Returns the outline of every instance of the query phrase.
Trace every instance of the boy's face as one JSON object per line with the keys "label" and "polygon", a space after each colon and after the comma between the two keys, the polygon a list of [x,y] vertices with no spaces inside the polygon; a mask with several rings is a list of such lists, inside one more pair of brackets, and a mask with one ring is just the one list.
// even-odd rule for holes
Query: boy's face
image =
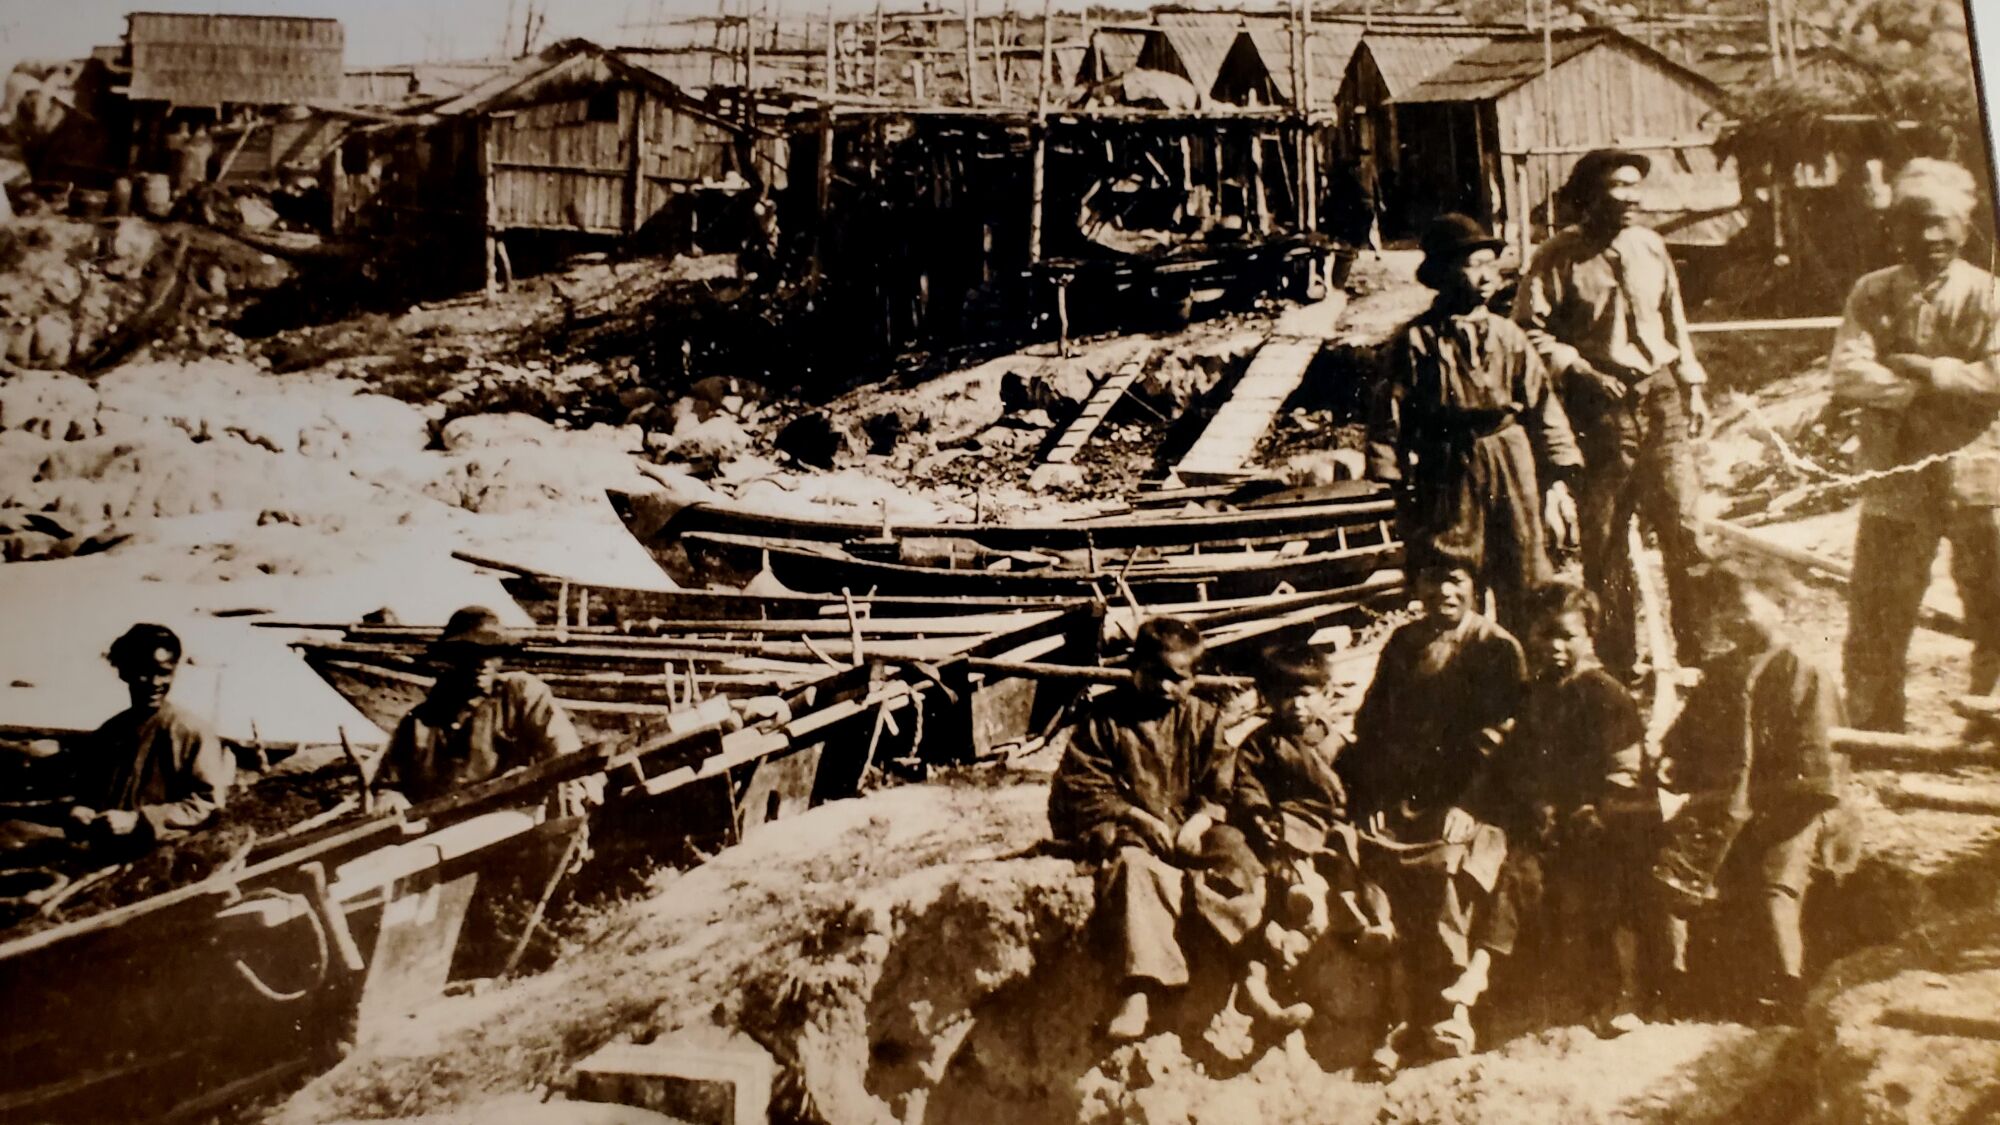
{"label": "boy's face", "polygon": [[1446,570],[1427,570],[1418,577],[1417,594],[1427,616],[1449,626],[1458,625],[1472,609],[1475,595],[1474,584],[1470,573],[1460,568],[1453,568]]}
{"label": "boy's face", "polygon": [[455,694],[474,699],[490,694],[495,688],[504,663],[504,654],[498,651],[479,649],[463,649],[445,654],[436,671],[439,684]]}
{"label": "boy's face", "polygon": [[1265,702],[1270,711],[1272,724],[1280,730],[1295,731],[1303,729],[1317,716],[1324,712],[1327,701],[1325,688],[1317,686],[1298,686],[1266,695]]}
{"label": "boy's face", "polygon": [[1447,289],[1462,297],[1467,304],[1483,304],[1492,299],[1499,289],[1500,275],[1498,254],[1490,249],[1477,249],[1459,262],[1446,276]]}
{"label": "boy's face", "polygon": [[134,707],[156,711],[164,702],[177,671],[179,658],[167,649],[158,649],[151,653],[135,656],[118,670],[121,679],[126,683],[130,700]]}
{"label": "boy's face", "polygon": [[1594,644],[1582,612],[1570,612],[1537,622],[1530,632],[1531,655],[1544,675],[1557,678],[1565,676],[1578,668],[1595,661]]}
{"label": "boy's face", "polygon": [[1135,665],[1135,687],[1141,696],[1176,703],[1188,697],[1194,684],[1195,670],[1201,654],[1193,650],[1178,650],[1153,654]]}

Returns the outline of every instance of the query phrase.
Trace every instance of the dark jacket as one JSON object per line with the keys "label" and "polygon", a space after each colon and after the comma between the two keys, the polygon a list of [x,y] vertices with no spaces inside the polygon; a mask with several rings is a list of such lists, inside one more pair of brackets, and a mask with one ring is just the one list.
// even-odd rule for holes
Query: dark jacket
{"label": "dark jacket", "polygon": [[1503,628],[1479,615],[1469,613],[1457,631],[1447,634],[1432,620],[1424,619],[1402,626],[1389,638],[1354,723],[1355,743],[1339,760],[1340,772],[1357,816],[1377,811],[1397,811],[1416,817],[1448,808],[1482,803],[1490,799],[1489,771],[1494,743],[1519,708],[1525,677],[1524,659],[1518,643]]}
{"label": "dark jacket", "polygon": [[1225,806],[1235,782],[1233,753],[1225,741],[1217,710],[1201,700],[1187,699],[1174,703],[1143,697],[1123,687],[1099,698],[1079,723],[1051,784],[1049,815],[1053,835],[1059,842],[1082,844],[1099,825],[1120,824],[1134,807],[1149,812],[1176,832],[1205,802]]}
{"label": "dark jacket", "polygon": [[1254,730],[1239,750],[1231,817],[1258,845],[1267,848],[1280,842],[1264,830],[1275,822],[1287,843],[1301,851],[1323,846],[1327,832],[1346,814],[1347,794],[1333,766],[1342,741],[1326,722],[1314,719],[1301,733],[1280,735],[1269,723]]}

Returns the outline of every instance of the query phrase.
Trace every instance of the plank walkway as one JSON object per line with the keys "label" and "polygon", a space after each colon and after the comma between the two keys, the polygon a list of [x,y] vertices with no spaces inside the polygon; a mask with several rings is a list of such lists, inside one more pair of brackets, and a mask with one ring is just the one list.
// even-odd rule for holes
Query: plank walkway
{"label": "plank walkway", "polygon": [[1031,488],[1042,488],[1055,471],[1051,466],[1071,464],[1111,411],[1144,372],[1156,348],[1150,344],[1141,348],[1125,360],[1114,373],[1097,386],[1076,417],[1062,433],[1031,475],[1029,483]]}
{"label": "plank walkway", "polygon": [[[1241,477],[1246,464],[1281,408],[1302,381],[1327,338],[1322,334],[1301,332],[1305,321],[1295,317],[1298,327],[1282,323],[1252,358],[1233,391],[1173,469],[1184,485]],[[1331,327],[1346,309],[1346,295],[1336,292],[1310,309],[1312,322]]]}

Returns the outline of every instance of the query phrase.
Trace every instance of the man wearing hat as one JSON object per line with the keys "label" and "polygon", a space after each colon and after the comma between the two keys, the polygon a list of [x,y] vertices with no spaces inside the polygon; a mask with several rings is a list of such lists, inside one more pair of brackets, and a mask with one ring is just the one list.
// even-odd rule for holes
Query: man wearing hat
{"label": "man wearing hat", "polygon": [[182,835],[204,825],[224,804],[234,778],[235,760],[208,726],[167,699],[182,657],[182,640],[165,625],[136,624],[111,644],[107,657],[127,687],[130,705],[99,728],[75,753],[76,803],[68,812],[72,835],[90,843],[141,846]]}
{"label": "man wearing hat", "polygon": [[1498,286],[1497,255],[1503,244],[1466,216],[1450,213],[1433,221],[1423,233],[1418,279],[1438,292],[1431,307],[1393,336],[1388,352],[1388,372],[1373,405],[1369,437],[1369,473],[1376,480],[1403,484],[1405,538],[1414,554],[1432,550],[1471,560],[1481,587],[1492,592],[1500,624],[1519,630],[1527,593],[1552,575],[1544,544],[1544,519],[1563,541],[1574,539],[1576,511],[1566,484],[1583,462],[1561,403],[1526,332],[1487,308]]}
{"label": "man wearing hat", "polygon": [[427,697],[406,715],[395,731],[374,783],[378,808],[394,809],[424,802],[515,769],[581,750],[582,742],[548,686],[530,673],[500,671],[503,659],[518,643],[491,609],[471,605],[454,613],[428,651],[436,669],[436,680]]}
{"label": "man wearing hat", "polygon": [[1847,689],[1856,727],[1897,731],[1903,727],[1905,661],[1940,539],[1950,539],[1952,568],[1973,646],[1970,691],[1988,695],[2000,677],[2000,446],[1994,435],[2000,412],[2000,280],[1959,257],[1976,203],[1975,181],[1968,170],[1941,160],[1912,159],[1892,182],[1890,218],[1902,263],[1860,278],[1849,297],[1830,359],[1834,400],[1860,410],[1858,468],[1883,471],[1935,461],[1875,482],[1865,492],[1855,550],[1844,663]]}
{"label": "man wearing hat", "polygon": [[1672,625],[1682,665],[1695,665],[1701,654],[1701,634],[1687,577],[1704,558],[1695,509],[1701,487],[1690,440],[1702,435],[1710,418],[1702,391],[1707,377],[1693,350],[1676,273],[1663,238],[1638,222],[1639,187],[1651,165],[1647,156],[1605,148],[1580,158],[1558,197],[1579,219],[1542,246],[1523,279],[1514,312],[1551,372],[1583,453],[1580,544],[1586,582],[1604,608],[1599,654],[1608,670],[1629,681],[1636,661],[1636,590],[1627,530],[1634,515],[1642,516],[1659,537],[1674,611]]}

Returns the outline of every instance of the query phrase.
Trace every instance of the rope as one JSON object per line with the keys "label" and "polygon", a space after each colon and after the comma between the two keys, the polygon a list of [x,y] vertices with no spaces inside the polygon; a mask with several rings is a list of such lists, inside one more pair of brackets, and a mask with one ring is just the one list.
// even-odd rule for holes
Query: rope
{"label": "rope", "polygon": [[1969,443],[1956,449],[1935,453],[1914,461],[1885,468],[1854,473],[1840,473],[1826,468],[1797,453],[1762,413],[1751,396],[1746,395],[1747,415],[1771,442],[1786,466],[1795,472],[1823,476],[1825,480],[1800,486],[1774,497],[1768,509],[1771,514],[1780,514],[1805,501],[1821,495],[1857,487],[1878,481],[1917,474],[1939,465],[1979,452]]}
{"label": "rope", "polygon": [[324,980],[330,963],[330,946],[325,924],[313,906],[304,895],[266,888],[248,895],[245,899],[265,898],[288,903],[302,910],[314,937],[316,956],[311,982],[291,993],[280,992],[270,987],[240,958],[232,960],[233,967],[240,977],[262,998],[277,1003],[291,1003],[305,998]]}

